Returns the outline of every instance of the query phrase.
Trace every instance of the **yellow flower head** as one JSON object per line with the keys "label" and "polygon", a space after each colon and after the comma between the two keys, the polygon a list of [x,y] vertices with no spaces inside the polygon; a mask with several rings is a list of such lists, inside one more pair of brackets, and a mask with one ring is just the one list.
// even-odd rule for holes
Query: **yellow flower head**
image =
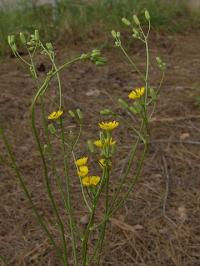
{"label": "yellow flower head", "polygon": [[102,148],[102,147],[107,145],[110,146],[108,145],[113,145],[117,142],[115,141],[111,138],[107,138],[107,139],[102,140],[104,141],[98,140],[94,141],[94,146],[95,144],[98,148]]}
{"label": "yellow flower head", "polygon": [[57,110],[59,111],[55,111],[48,115],[48,119],[51,120],[55,120],[59,118],[63,113],[63,111],[61,110]]}
{"label": "yellow flower head", "polygon": [[81,177],[83,177],[87,175],[89,171],[87,166],[80,166],[79,168],[78,175]]}
{"label": "yellow flower head", "polygon": [[100,182],[100,177],[98,176],[92,176],[90,177],[91,179],[91,184],[95,186],[99,184],[98,183]]}
{"label": "yellow flower head", "polygon": [[98,176],[87,176],[82,179],[82,183],[83,185],[88,187],[90,186],[94,186],[98,185],[98,184],[100,181],[100,177]]}
{"label": "yellow flower head", "polygon": [[83,157],[81,158],[77,160],[76,160],[75,164],[77,165],[75,166],[79,166],[78,167],[86,165],[88,160],[88,157]]}
{"label": "yellow flower head", "polygon": [[113,121],[111,122],[103,122],[99,123],[99,127],[104,130],[108,131],[112,131],[114,129],[119,126],[119,122]]}
{"label": "yellow flower head", "polygon": [[105,158],[104,160],[103,158],[99,160],[99,164],[102,168],[106,166],[105,162]]}
{"label": "yellow flower head", "polygon": [[131,99],[136,99],[140,98],[144,95],[145,89],[144,87],[140,87],[142,88],[137,88],[129,93],[128,97]]}

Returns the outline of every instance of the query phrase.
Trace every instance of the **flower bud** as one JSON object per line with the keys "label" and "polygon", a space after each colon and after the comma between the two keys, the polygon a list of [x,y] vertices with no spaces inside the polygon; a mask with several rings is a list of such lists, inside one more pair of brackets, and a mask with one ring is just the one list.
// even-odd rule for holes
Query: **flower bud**
{"label": "flower bud", "polygon": [[108,109],[104,109],[100,111],[100,114],[103,115],[112,115],[113,114],[112,110]]}
{"label": "flower bud", "polygon": [[136,25],[139,26],[140,24],[140,22],[137,16],[135,15],[133,15],[133,19]]}
{"label": "flower bud", "polygon": [[39,31],[37,30],[35,30],[34,35],[36,41],[39,41]]}
{"label": "flower bud", "polygon": [[78,115],[79,120],[83,120],[83,114],[80,109],[76,109],[77,117]]}
{"label": "flower bud", "polygon": [[83,53],[80,58],[81,60],[85,60],[88,59],[89,55],[84,53]]}
{"label": "flower bud", "polygon": [[120,32],[117,32],[116,35],[117,38],[120,38]]}
{"label": "flower bud", "polygon": [[115,30],[114,30],[111,31],[111,35],[112,35],[115,40],[117,36],[117,34]]}
{"label": "flower bud", "polygon": [[122,108],[127,109],[129,106],[127,102],[120,98],[119,97],[118,102]]}
{"label": "flower bud", "polygon": [[147,21],[150,21],[150,15],[148,11],[149,10],[145,10],[145,17]]}
{"label": "flower bud", "polygon": [[26,39],[24,33],[20,32],[20,36],[19,34],[20,38],[20,40],[23,45],[26,45]]}
{"label": "flower bud", "polygon": [[127,26],[130,26],[131,25],[130,21],[125,18],[122,18],[122,22]]}
{"label": "flower bud", "polygon": [[53,47],[52,43],[48,42],[50,43],[46,43],[46,46],[49,51],[53,51]]}
{"label": "flower bud", "polygon": [[71,110],[68,111],[69,115],[73,118],[77,118],[76,117],[73,111]]}
{"label": "flower bud", "polygon": [[53,124],[52,123],[48,125],[48,129],[51,134],[54,135],[56,134],[56,130]]}
{"label": "flower bud", "polygon": [[150,88],[149,92],[150,90],[150,95],[153,101],[155,101],[157,97],[157,95],[155,89],[151,88]]}

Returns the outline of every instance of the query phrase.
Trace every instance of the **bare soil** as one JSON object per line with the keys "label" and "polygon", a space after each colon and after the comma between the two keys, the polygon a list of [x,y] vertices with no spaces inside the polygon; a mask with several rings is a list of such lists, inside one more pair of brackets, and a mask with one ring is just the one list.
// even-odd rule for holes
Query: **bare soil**
{"label": "bare soil", "polygon": [[[165,81],[160,94],[157,109],[151,123],[152,136],[149,152],[139,181],[123,207],[109,223],[102,265],[137,266],[200,266],[200,151],[200,107],[196,103],[195,98],[200,94],[200,56],[199,51],[200,31],[177,35],[152,33],[152,39],[150,43],[151,59],[151,84],[156,87],[159,83],[160,73],[155,64],[155,56],[161,55],[167,64]],[[0,64],[0,123],[4,128],[12,144],[20,168],[36,205],[45,216],[53,233],[57,235],[57,228],[52,217],[52,210],[48,202],[44,188],[40,161],[31,129],[29,111],[32,97],[36,89],[32,80],[14,58],[7,58]],[[62,78],[65,110],[79,108],[84,111],[85,117],[84,133],[81,138],[81,142],[76,151],[77,156],[81,155],[86,152],[86,139],[98,139],[98,129],[97,122],[103,119],[99,117],[99,109],[110,107],[116,109],[115,103],[119,97],[126,99],[128,93],[133,87],[141,85],[137,74],[133,71],[117,48],[107,48],[103,51],[108,59],[108,65],[98,68],[89,63],[74,65],[62,72]],[[51,245],[42,231],[12,171],[0,164],[1,194],[0,221],[1,225],[0,234],[0,254],[6,258],[10,265],[59,265]],[[123,126],[114,134],[119,146],[114,163],[116,170],[113,174],[113,183],[117,183],[118,173],[126,160],[130,145],[134,140],[127,126]],[[69,48],[61,46],[57,50],[59,62],[88,50],[89,44]],[[132,43],[129,48],[130,54],[134,54],[141,68],[144,68],[144,48],[140,45]],[[77,181],[73,187],[77,217],[85,216],[85,209],[81,207],[81,200]],[[66,115],[67,123],[67,130],[76,130],[76,125]],[[41,70],[48,71],[48,65],[45,60],[38,58],[38,65],[42,63]],[[50,98],[55,96],[56,82],[52,82],[52,89],[49,93]],[[6,157],[6,152],[2,142],[0,142],[0,152]],[[52,111],[53,106],[49,100],[48,110]],[[54,193],[58,195],[57,189],[53,186]],[[40,72],[40,77],[44,78],[44,72]],[[61,199],[58,203],[62,209]],[[52,176],[52,184],[56,183]]]}

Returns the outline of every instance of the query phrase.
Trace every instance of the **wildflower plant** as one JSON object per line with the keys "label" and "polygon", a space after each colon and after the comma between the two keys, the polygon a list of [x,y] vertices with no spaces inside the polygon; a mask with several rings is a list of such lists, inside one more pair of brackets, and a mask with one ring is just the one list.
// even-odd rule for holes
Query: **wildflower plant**
{"label": "wildflower plant", "polygon": [[[146,69],[144,74],[137,66],[134,60],[129,56],[122,43],[120,33],[113,30],[112,34],[116,47],[120,49],[141,79],[141,87],[133,88],[128,95],[125,95],[125,99],[119,99],[118,104],[128,114],[125,118],[109,109],[101,110],[99,114],[110,117],[98,123],[99,136],[93,140],[88,140],[88,148],[90,155],[77,158],[76,153],[76,148],[84,127],[84,120],[83,113],[79,109],[67,111],[62,99],[62,87],[60,73],[63,69],[77,62],[89,60],[97,66],[105,65],[106,60],[98,49],[67,61],[58,67],[56,60],[56,55],[53,45],[49,43],[44,44],[41,40],[37,29],[29,38],[20,32],[19,38],[28,53],[28,59],[21,56],[18,50],[14,35],[8,37],[8,42],[13,53],[28,69],[37,86],[37,90],[31,105],[31,122],[34,135],[42,163],[46,190],[59,230],[60,241],[55,237],[35,205],[25,183],[4,130],[0,127],[0,133],[8,153],[9,161],[6,161],[0,154],[0,161],[13,169],[20,183],[41,226],[55,250],[61,265],[71,265],[71,260],[75,266],[100,265],[104,245],[105,233],[109,220],[122,205],[138,180],[147,152],[150,135],[149,123],[154,112],[159,91],[164,77],[165,64],[158,56],[157,62],[162,74],[161,80],[157,89],[152,88],[149,83],[149,54],[148,39],[150,31],[150,16],[147,9],[144,14],[148,24],[148,28],[146,34],[136,14],[131,21],[123,17],[122,21],[132,32],[132,37],[144,43],[146,51]],[[113,184],[113,162],[118,144],[115,133],[123,124],[127,122],[137,137],[131,144],[129,156],[115,187],[115,192],[111,194],[111,188]],[[73,200],[72,181],[72,176],[70,172],[73,164],[75,171],[73,175],[79,180],[80,190],[88,216],[88,220],[85,229],[80,228],[80,219],[76,217]],[[47,58],[51,64],[51,68],[42,81],[37,72],[35,57],[38,52]],[[57,108],[48,114],[45,99],[47,99],[52,79],[57,80],[58,103],[51,99]],[[57,188],[60,194],[64,209],[68,219],[63,219],[54,195],[50,178],[50,172],[55,176]],[[59,171],[54,155],[54,139],[58,140],[62,148],[63,158],[63,176]],[[65,128],[65,122],[67,115],[75,120],[79,129],[77,134],[71,136],[71,132],[67,132]],[[36,109],[39,109],[42,118],[43,138],[39,133],[37,122]],[[92,243],[92,249],[89,245],[91,235],[95,232],[99,234],[97,240]],[[139,158],[136,158],[136,152],[139,144],[143,144],[143,150]],[[136,162],[135,175],[128,179],[135,158]],[[104,203],[101,218],[97,218],[97,212],[102,201]],[[90,167],[90,156],[96,163],[95,171]],[[66,229],[70,231],[71,246],[66,239]],[[133,123],[128,117],[136,118],[137,123]],[[124,186],[128,181],[128,190]]]}

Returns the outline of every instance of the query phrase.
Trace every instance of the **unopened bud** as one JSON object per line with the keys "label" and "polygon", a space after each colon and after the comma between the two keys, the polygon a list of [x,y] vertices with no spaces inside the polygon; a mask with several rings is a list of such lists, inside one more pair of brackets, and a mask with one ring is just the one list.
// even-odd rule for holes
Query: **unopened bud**
{"label": "unopened bud", "polygon": [[100,114],[103,115],[112,115],[113,114],[112,110],[108,109],[104,109],[100,111]]}
{"label": "unopened bud", "polygon": [[35,32],[34,36],[36,41],[39,41],[39,31],[37,30],[35,30]]}
{"label": "unopened bud", "polygon": [[140,24],[140,22],[137,16],[135,15],[133,15],[133,19],[136,25],[139,26]]}
{"label": "unopened bud", "polygon": [[20,40],[23,45],[27,44],[26,43],[26,39],[24,33],[20,32]]}
{"label": "unopened bud", "polygon": [[130,21],[125,18],[122,18],[122,22],[127,26],[130,26],[131,25]]}
{"label": "unopened bud", "polygon": [[77,118],[76,117],[73,111],[71,110],[68,111],[69,115],[73,118]]}
{"label": "unopened bud", "polygon": [[111,33],[114,39],[116,39],[117,35],[116,31],[114,30],[112,30]]}
{"label": "unopened bud", "polygon": [[50,43],[46,43],[46,46],[49,51],[53,51],[53,47],[52,43],[48,42]]}
{"label": "unopened bud", "polygon": [[117,38],[120,38],[120,32],[117,32],[116,34]]}
{"label": "unopened bud", "polygon": [[56,130],[53,124],[49,124],[48,127],[48,129],[52,135],[56,134]]}
{"label": "unopened bud", "polygon": [[85,60],[88,59],[88,54],[84,54],[86,53],[82,54],[80,58],[81,60]]}
{"label": "unopened bud", "polygon": [[149,10],[145,10],[145,17],[148,22],[150,19],[150,15],[148,11]]}
{"label": "unopened bud", "polygon": [[76,109],[76,111],[77,115],[80,120],[83,120],[83,114],[80,109]]}
{"label": "unopened bud", "polygon": [[127,109],[129,106],[127,102],[120,98],[119,97],[118,102],[121,106],[122,108]]}

